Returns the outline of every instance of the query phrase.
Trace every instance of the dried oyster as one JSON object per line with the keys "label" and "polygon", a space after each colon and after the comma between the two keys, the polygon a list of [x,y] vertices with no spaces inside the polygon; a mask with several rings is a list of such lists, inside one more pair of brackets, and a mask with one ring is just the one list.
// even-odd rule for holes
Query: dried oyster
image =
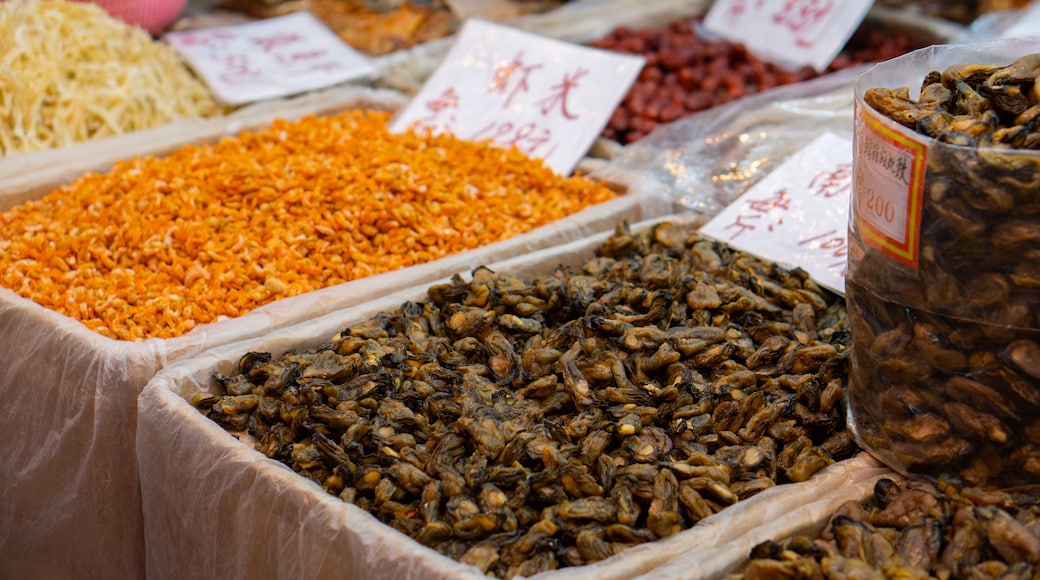
{"label": "dried oyster", "polygon": [[854,338],[850,403],[854,429],[860,442],[895,468],[936,478],[947,472],[980,485],[1012,486],[1038,482],[1040,466],[1035,466],[1026,429],[1040,411],[1040,388],[1034,354],[1040,354],[1040,270],[1034,265],[1040,256],[1040,203],[1035,196],[1040,183],[1040,83],[1040,54],[1030,54],[1007,65],[961,63],[926,75],[919,100],[909,99],[907,89],[868,89],[863,99],[880,113],[937,141],[928,147],[919,233],[919,262],[916,269],[896,262],[870,244],[855,228],[851,237],[847,293]]}
{"label": "dried oyster", "polygon": [[581,272],[560,265],[542,278],[526,281],[483,268],[429,289],[425,303],[407,303],[351,328],[314,352],[291,352],[277,359],[251,352],[240,364],[240,376],[214,376],[214,387],[234,390],[237,395],[199,395],[197,408],[222,425],[243,423],[258,440],[257,449],[424,544],[497,577],[508,577],[597,561],[635,545],[676,534],[712,514],[775,485],[808,479],[819,469],[852,454],[839,401],[846,376],[847,319],[841,298],[818,289],[803,271],[788,271],[663,223],[636,235],[623,223]]}
{"label": "dried oyster", "polygon": [[749,560],[742,570],[729,575],[728,580],[783,577],[798,578],[853,577],[862,578],[1036,578],[1040,570],[1040,497],[1033,493],[1000,493],[969,486],[958,480],[940,479],[937,487],[882,479],[876,484],[874,496],[862,502],[849,502],[838,508],[820,534],[814,537],[803,535],[759,544],[751,550]]}

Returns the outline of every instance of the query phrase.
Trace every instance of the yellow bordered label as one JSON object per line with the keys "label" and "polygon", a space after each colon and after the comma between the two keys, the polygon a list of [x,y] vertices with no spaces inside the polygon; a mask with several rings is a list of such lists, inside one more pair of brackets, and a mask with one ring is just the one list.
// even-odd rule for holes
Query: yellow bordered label
{"label": "yellow bordered label", "polygon": [[927,147],[925,143],[906,136],[886,124],[875,111],[856,102],[856,114],[854,195],[852,209],[856,227],[863,239],[883,253],[903,264],[916,269],[919,261],[919,236],[922,214],[925,174],[927,163]]}

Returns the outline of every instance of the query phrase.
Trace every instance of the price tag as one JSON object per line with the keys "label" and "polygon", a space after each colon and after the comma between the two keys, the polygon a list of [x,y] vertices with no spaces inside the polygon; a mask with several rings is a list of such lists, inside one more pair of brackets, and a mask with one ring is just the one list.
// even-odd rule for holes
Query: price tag
{"label": "price tag", "polygon": [[165,40],[176,48],[222,102],[233,105],[297,94],[373,75],[376,69],[365,56],[345,43],[309,12],[298,12],[289,15],[236,25],[166,34]]}
{"label": "price tag", "polygon": [[1014,24],[1010,26],[1002,33],[997,37],[1005,39],[1023,38],[1040,36],[1040,3],[1033,2],[1030,6],[1016,15]]}
{"label": "price tag", "polygon": [[855,222],[868,242],[890,257],[915,269],[918,264],[918,233],[920,228],[927,154],[927,148],[923,139],[916,139],[903,134],[892,127],[892,122],[873,109],[857,101],[855,109],[855,174],[856,193],[853,208]]}
{"label": "price tag", "polygon": [[859,25],[871,7],[873,0],[715,0],[703,23],[707,30],[732,42],[742,43],[760,58],[791,68],[808,65],[822,72],[834,59]]}
{"label": "price tag", "polygon": [[701,233],[741,250],[788,267],[799,267],[807,271],[817,283],[844,295],[847,255],[848,214],[852,184],[852,141],[828,132],[821,135],[778,167],[701,228]]}
{"label": "price tag", "polygon": [[569,174],[594,141],[642,68],[644,57],[614,53],[550,39],[478,19],[469,19],[463,26],[444,61],[405,108],[394,119],[390,130],[400,133],[411,128],[452,133],[460,138],[475,141],[489,140],[502,147],[515,147],[529,156],[542,159],[559,174]]}

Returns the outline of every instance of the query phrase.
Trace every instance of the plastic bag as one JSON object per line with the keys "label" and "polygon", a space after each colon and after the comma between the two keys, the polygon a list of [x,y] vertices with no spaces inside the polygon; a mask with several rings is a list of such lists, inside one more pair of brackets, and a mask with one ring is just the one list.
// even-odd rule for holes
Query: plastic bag
{"label": "plastic bag", "polygon": [[661,127],[640,141],[627,147],[614,161],[615,165],[659,182],[668,190],[678,209],[695,213],[706,222],[768,174],[786,158],[826,131],[852,139],[853,83],[867,67],[856,67],[805,82],[785,86],[738,100],[691,116]]}
{"label": "plastic bag", "polygon": [[[1035,236],[1040,220],[1034,199],[1040,176],[1040,150],[1016,148],[980,131],[971,135],[946,129],[957,144],[934,139],[891,120],[868,105],[863,95],[870,89],[919,88],[927,73],[948,71],[951,65],[1007,65],[1017,58],[1040,51],[1040,41],[1034,39],[964,45],[934,46],[879,65],[858,82],[853,196],[850,219],[847,293],[853,340],[848,398],[850,425],[861,445],[898,471],[938,478],[948,474],[974,485],[1018,486],[1040,483],[1040,366],[1040,326],[1035,315],[1040,303]],[[962,127],[970,119],[977,130],[1003,106],[994,98],[984,114],[972,115],[958,111],[924,112],[915,126],[928,127],[956,114]],[[874,102],[892,101],[894,110],[907,111],[900,98],[875,92]]]}
{"label": "plastic bag", "polygon": [[995,11],[981,15],[977,18],[953,41],[958,44],[967,44],[997,40],[1005,37],[1007,32],[1020,21],[1026,10],[1020,9]]}

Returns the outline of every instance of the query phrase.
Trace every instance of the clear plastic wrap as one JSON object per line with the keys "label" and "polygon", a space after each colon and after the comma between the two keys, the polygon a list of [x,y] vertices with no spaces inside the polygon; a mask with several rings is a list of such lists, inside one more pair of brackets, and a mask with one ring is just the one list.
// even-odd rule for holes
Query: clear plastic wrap
{"label": "clear plastic wrap", "polygon": [[[666,213],[667,206],[634,181],[617,183],[627,194],[521,236],[426,264],[365,278],[274,302],[236,318],[199,326],[188,334],[171,339],[134,342],[112,340],[91,331],[78,322],[0,287],[0,348],[5,369],[0,378],[0,395],[7,403],[0,408],[0,464],[5,465],[0,506],[0,578],[62,578],[99,579],[144,577],[144,536],[135,437],[138,394],[153,375],[167,365],[221,345],[249,339],[422,282],[435,280],[490,262],[557,245],[614,227],[617,219],[639,220]],[[400,102],[396,93],[351,87],[288,102],[259,104],[247,113],[203,125],[168,126],[149,141],[138,135],[114,141],[96,154],[7,182],[0,194],[0,207],[7,208],[38,197],[86,170],[105,171],[115,160],[133,153],[159,155],[183,144],[200,142],[268,124],[274,117],[289,118],[362,106],[394,109]],[[200,496],[199,504],[215,519],[208,499]],[[202,570],[192,577],[216,577]],[[241,576],[233,568],[224,577]]]}
{"label": "clear plastic wrap", "polygon": [[858,67],[750,96],[660,127],[642,140],[625,148],[612,162],[616,166],[658,182],[669,191],[678,208],[693,213],[706,222],[763,178],[785,159],[827,131],[852,139],[853,84],[866,67]]}
{"label": "clear plastic wrap", "polygon": [[999,39],[1019,21],[1024,11],[1020,10],[1001,10],[982,15],[977,18],[960,34],[954,39],[954,43],[964,44],[991,41]]}
{"label": "clear plastic wrap", "polygon": [[[931,47],[879,65],[858,81],[853,201],[850,218],[847,293],[853,340],[848,398],[850,426],[863,446],[895,469],[935,478],[950,475],[974,485],[1015,486],[1040,484],[1040,326],[1035,315],[1040,304],[1036,271],[1036,233],[1040,228],[1035,194],[1040,178],[1040,152],[987,141],[989,134],[942,132],[960,144],[941,141],[905,127],[872,108],[863,97],[868,90],[908,87],[913,101],[927,73],[949,71],[952,65],[971,64],[961,71],[991,71],[982,65],[1007,65],[1019,57],[1038,52],[1040,41],[1029,40]],[[919,131],[948,116],[981,129],[987,127],[978,113],[932,113],[929,108],[916,123]],[[961,80],[956,91],[975,91]],[[876,102],[897,103],[882,94]],[[996,119],[995,104],[985,112]]]}

